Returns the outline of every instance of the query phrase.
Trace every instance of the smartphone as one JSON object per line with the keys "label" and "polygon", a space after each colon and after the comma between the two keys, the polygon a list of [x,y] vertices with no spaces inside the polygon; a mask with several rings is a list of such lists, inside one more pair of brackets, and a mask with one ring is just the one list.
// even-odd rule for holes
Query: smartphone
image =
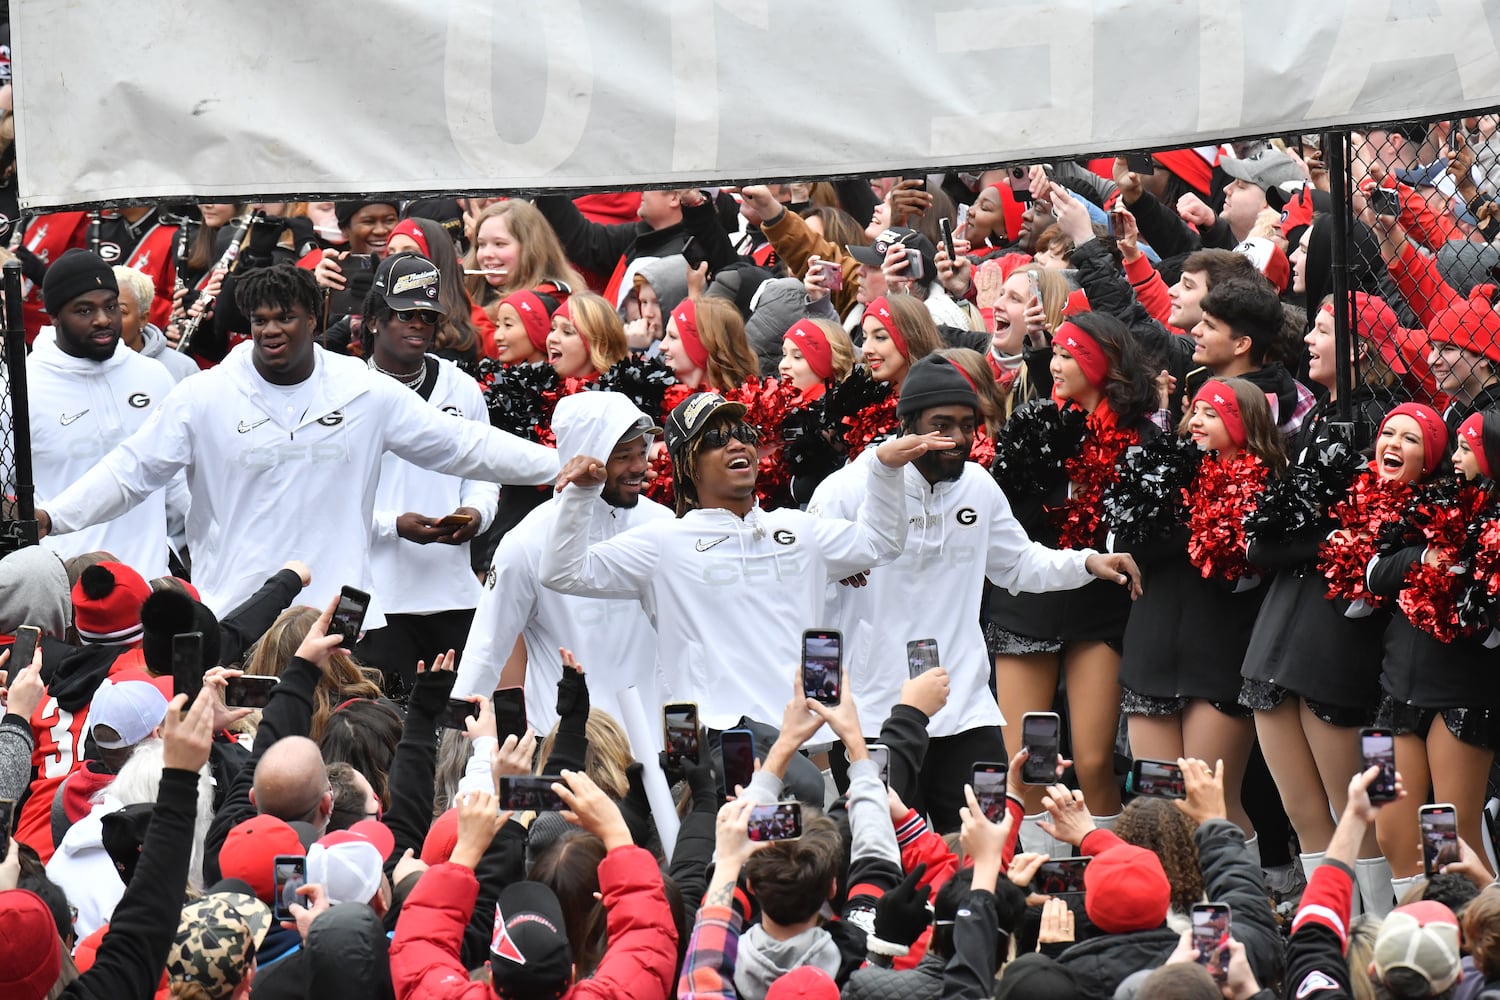
{"label": "smartphone", "polygon": [[274,918],[279,921],[289,921],[294,919],[290,909],[291,904],[304,902],[297,892],[306,884],[306,858],[302,856],[288,855],[278,855],[273,858],[274,906]]}
{"label": "smartphone", "polygon": [[434,527],[445,528],[455,528],[462,527],[470,523],[473,519],[472,515],[461,513],[451,513],[437,520],[433,524]]}
{"label": "smartphone", "polygon": [[1373,766],[1380,767],[1380,772],[1368,789],[1368,796],[1372,804],[1379,805],[1394,801],[1396,794],[1396,774],[1393,730],[1369,727],[1360,729],[1360,740],[1363,771]]}
{"label": "smartphone", "polygon": [[1121,236],[1129,229],[1131,215],[1127,210],[1121,209],[1115,209],[1109,213],[1111,232],[1117,237]]}
{"label": "smartphone", "polygon": [[1154,175],[1156,169],[1152,156],[1148,153],[1138,153],[1136,154],[1129,154],[1125,157],[1128,170],[1142,176]]}
{"label": "smartphone", "polygon": [[1035,271],[1027,271],[1031,298],[1041,306],[1045,308],[1039,276]]}
{"label": "smartphone", "polygon": [[349,254],[337,263],[345,280],[345,287],[341,289],[330,289],[325,304],[325,323],[347,315],[362,315],[364,298],[373,285],[376,262],[372,254]]}
{"label": "smartphone", "polygon": [[240,676],[227,678],[227,686],[224,693],[225,707],[261,709],[265,707],[273,690],[279,682],[279,677],[243,674]]}
{"label": "smartphone", "polygon": [[371,598],[368,593],[351,586],[342,587],[340,597],[328,629],[328,635],[337,634],[343,636],[343,646],[346,650],[351,649],[359,638]]}
{"label": "smartphone", "polygon": [[907,647],[909,677],[913,678],[940,665],[937,639],[932,638],[909,641]]}
{"label": "smartphone", "polygon": [[1028,751],[1028,757],[1022,765],[1021,776],[1024,783],[1032,785],[1048,785],[1057,782],[1056,770],[1060,755],[1060,717],[1054,712],[1034,712],[1023,714],[1021,742]]}
{"label": "smartphone", "polygon": [[1308,151],[1321,152],[1322,134],[1300,134],[1299,139],[1302,152],[1305,157]]}
{"label": "smartphone", "polygon": [[1439,872],[1443,866],[1461,860],[1461,854],[1457,829],[1455,807],[1447,802],[1421,806],[1419,817],[1423,854],[1424,870],[1428,878]]}
{"label": "smartphone", "polygon": [[986,818],[992,822],[998,822],[1003,815],[1005,807],[1007,765],[1003,762],[981,762],[974,763],[971,778],[971,784],[977,801]]}
{"label": "smartphone", "polygon": [[881,781],[888,789],[890,784],[890,751],[887,746],[880,744],[868,744],[867,750],[871,758],[875,763]]}
{"label": "smartphone", "polygon": [[562,783],[561,775],[507,775],[499,778],[499,809],[521,812],[557,812],[566,808],[561,798],[550,786],[554,783]]}
{"label": "smartphone", "polygon": [[31,664],[40,638],[40,628],[33,626],[20,626],[16,631],[8,665],[9,674],[12,679],[22,670]]}
{"label": "smartphone", "polygon": [[1023,166],[1009,167],[1007,173],[1009,184],[1015,200],[1022,203],[1029,203],[1033,200],[1030,188],[1029,173],[1028,169]]}
{"label": "smartphone", "polygon": [[15,799],[0,799],[0,858],[7,856],[9,851],[15,804]]}
{"label": "smartphone", "polygon": [[1030,893],[1052,896],[1082,895],[1085,891],[1084,882],[1084,872],[1088,864],[1093,859],[1089,856],[1052,860],[1043,863],[1038,869],[1029,889]]}
{"label": "smartphone", "polygon": [[1185,783],[1181,769],[1174,763],[1163,761],[1144,759],[1136,759],[1132,765],[1128,788],[1133,794],[1167,798],[1186,799]]}
{"label": "smartphone", "polygon": [[801,673],[804,695],[826,705],[835,705],[841,702],[842,645],[842,634],[836,630],[808,630],[803,633]]}
{"label": "smartphone", "polygon": [[1229,960],[1229,943],[1231,935],[1231,909],[1227,904],[1217,903],[1194,904],[1192,911],[1192,940],[1196,961],[1207,970],[1216,983],[1224,983],[1227,979],[1227,968]]}
{"label": "smartphone", "polygon": [[680,768],[684,761],[701,762],[698,706],[693,702],[668,703],[663,708],[664,744],[669,768]]}
{"label": "smartphone", "polygon": [[949,219],[944,216],[939,218],[939,227],[946,252],[951,262],[956,261],[957,256],[953,236],[953,228]]}
{"label": "smartphone", "polygon": [[913,280],[920,281],[926,277],[921,252],[916,249],[907,249],[906,256],[908,265],[906,275]]}
{"label": "smartphone", "polygon": [[755,759],[753,734],[750,730],[737,728],[724,731],[721,735],[721,750],[723,762],[723,783],[726,796],[737,795],[736,787],[748,787],[754,774],[754,763]]}
{"label": "smartphone", "polygon": [[172,670],[174,694],[186,694],[190,705],[201,688],[204,671],[203,660],[203,634],[197,631],[174,635],[172,641]]}
{"label": "smartphone", "polygon": [[784,802],[775,804],[758,806],[751,808],[748,825],[748,839],[753,842],[776,841],[799,838],[802,833],[801,805],[797,802]]}
{"label": "smartphone", "polygon": [[830,293],[843,290],[844,285],[844,278],[842,269],[838,260],[820,260],[819,264],[824,280],[824,286]]}
{"label": "smartphone", "polygon": [[524,736],[528,726],[526,712],[524,687],[517,686],[499,689],[493,692],[492,700],[496,722],[497,737],[503,743],[508,736],[515,735],[518,739]]}
{"label": "smartphone", "polygon": [[1377,215],[1396,217],[1400,215],[1400,202],[1398,192],[1392,189],[1377,186],[1371,188],[1367,194],[1366,200],[1371,210]]}
{"label": "smartphone", "polygon": [[465,720],[471,718],[477,719],[480,714],[480,704],[463,699],[457,698],[450,698],[445,707],[439,714],[436,721],[439,727],[460,730],[465,730]]}

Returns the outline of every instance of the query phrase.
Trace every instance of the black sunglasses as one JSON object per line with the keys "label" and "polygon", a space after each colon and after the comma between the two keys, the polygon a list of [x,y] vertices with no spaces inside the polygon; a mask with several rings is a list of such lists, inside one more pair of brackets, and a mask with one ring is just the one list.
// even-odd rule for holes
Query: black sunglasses
{"label": "black sunglasses", "polygon": [[702,436],[703,447],[710,449],[724,448],[732,438],[748,445],[756,445],[761,437],[759,430],[751,425],[742,422],[731,425],[723,425],[706,430]]}
{"label": "black sunglasses", "polygon": [[395,315],[402,320],[409,322],[418,321],[435,327],[441,322],[441,313],[428,309],[408,309],[406,310],[394,310]]}

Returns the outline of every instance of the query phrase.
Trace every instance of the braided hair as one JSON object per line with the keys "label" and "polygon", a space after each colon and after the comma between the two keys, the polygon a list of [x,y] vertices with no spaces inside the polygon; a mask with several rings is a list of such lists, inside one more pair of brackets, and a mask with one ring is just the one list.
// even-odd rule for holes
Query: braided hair
{"label": "braided hair", "polygon": [[268,267],[259,268],[236,276],[234,302],[244,316],[250,317],[257,307],[273,306],[289,312],[297,305],[302,305],[317,323],[321,320],[323,295],[315,280],[311,271],[288,264],[279,264]]}

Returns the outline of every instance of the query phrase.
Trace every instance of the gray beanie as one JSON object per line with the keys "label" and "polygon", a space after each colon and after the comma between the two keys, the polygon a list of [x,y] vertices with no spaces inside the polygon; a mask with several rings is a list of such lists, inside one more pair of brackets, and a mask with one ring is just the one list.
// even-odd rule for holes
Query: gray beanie
{"label": "gray beanie", "polygon": [[1452,240],[1443,244],[1435,254],[1437,268],[1442,279],[1461,296],[1467,296],[1474,286],[1495,281],[1497,276],[1492,273],[1495,268],[1500,267],[1500,250],[1488,243],[1479,243],[1467,240]]}

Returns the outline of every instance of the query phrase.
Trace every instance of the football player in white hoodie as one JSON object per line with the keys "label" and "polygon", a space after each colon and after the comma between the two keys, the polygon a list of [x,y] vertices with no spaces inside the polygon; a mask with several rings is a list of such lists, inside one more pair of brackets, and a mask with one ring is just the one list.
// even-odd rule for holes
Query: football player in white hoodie
{"label": "football player in white hoodie", "polygon": [[[670,700],[696,701],[716,757],[722,730],[743,725],[755,732],[758,755],[774,743],[775,729],[767,722],[782,717],[787,669],[800,661],[802,631],[825,626],[823,603],[825,584],[897,557],[906,538],[901,466],[933,449],[951,449],[955,442],[937,435],[909,435],[883,442],[867,466],[868,499],[855,522],[817,518],[795,509],[761,510],[756,501],[759,430],[743,422],[745,406],[703,391],[678,404],[666,420],[665,439],[673,464],[679,517],[653,522],[590,545],[590,517],[606,479],[606,462],[586,454],[570,458],[558,479],[558,511],[540,562],[542,584],[572,595],[638,599],[658,629],[657,662]],[[787,772],[787,786],[800,799],[822,805],[825,796],[820,772],[800,755]]]}
{"label": "football player in white hoodie", "polygon": [[[452,696],[489,695],[499,683],[525,687],[528,724],[542,734],[556,722],[557,685],[563,670],[559,649],[565,646],[587,667],[590,703],[621,720],[616,692],[634,685],[649,713],[661,702],[656,677],[656,631],[636,598],[605,600],[561,594],[541,586],[538,571],[551,526],[558,514],[560,498],[555,497],[533,511],[501,541],[485,583]],[[607,454],[605,486],[591,508],[587,534],[592,542],[604,541],[651,520],[673,520],[673,511],[642,496],[651,435],[661,430],[623,394],[588,390],[559,399],[552,420],[560,456]],[[503,672],[519,634],[524,641],[524,661]],[[633,747],[638,758],[660,747]]]}
{"label": "football player in white hoodie", "polygon": [[[252,342],[236,346],[219,366],[179,383],[152,418],[37,514],[41,530],[66,533],[119,516],[185,469],[193,505],[186,525],[195,582],[205,604],[222,615],[256,592],[269,568],[297,557],[312,569],[313,584],[302,600],[325,607],[345,584],[371,590],[370,531],[382,454],[388,451],[428,470],[504,483],[535,485],[552,481],[558,469],[556,451],[470,420],[454,420],[361,360],[328,353],[315,343],[322,296],[309,271],[281,264],[251,271],[239,277],[234,299],[250,322]],[[375,593],[364,624],[371,629],[385,624],[380,595]]]}
{"label": "football player in white hoodie", "polygon": [[[977,422],[978,394],[966,375],[950,360],[933,354],[912,365],[896,409],[907,434],[936,435],[954,442],[953,450],[923,454],[905,470],[904,491],[909,527],[905,548],[897,559],[868,575],[861,585],[831,587],[826,617],[844,631],[846,664],[863,716],[877,725],[899,701],[903,682],[910,677],[907,642],[936,638],[942,666],[948,670],[951,684],[949,700],[929,721],[930,742],[920,778],[925,808],[939,831],[955,830],[974,762],[1008,760],[1001,736],[1002,715],[988,688],[990,665],[978,614],[984,579],[1014,592],[1040,592],[1078,588],[1098,577],[1139,590],[1140,573],[1130,554],[1055,550],[1029,540],[996,482],[980,465],[968,461]],[[822,517],[851,518],[865,503],[866,459],[863,455],[819,485],[808,510]],[[842,756],[836,749],[830,756],[840,777]]]}

